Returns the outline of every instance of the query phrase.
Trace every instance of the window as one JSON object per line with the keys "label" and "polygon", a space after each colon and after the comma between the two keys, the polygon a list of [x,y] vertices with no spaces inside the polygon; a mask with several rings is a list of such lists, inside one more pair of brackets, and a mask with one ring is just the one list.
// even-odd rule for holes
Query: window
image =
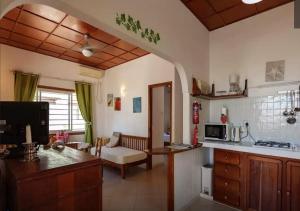
{"label": "window", "polygon": [[49,102],[49,130],[52,131],[64,130],[73,131],[84,131],[85,127],[85,123],[81,115],[78,104],[75,91],[63,91],[52,89],[38,88],[35,98],[36,101],[44,101]]}

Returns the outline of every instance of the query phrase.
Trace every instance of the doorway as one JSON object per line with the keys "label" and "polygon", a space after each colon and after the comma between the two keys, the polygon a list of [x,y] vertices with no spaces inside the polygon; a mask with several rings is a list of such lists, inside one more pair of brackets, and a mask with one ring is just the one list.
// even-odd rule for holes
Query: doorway
{"label": "doorway", "polygon": [[172,81],[162,83],[149,85],[148,89],[149,95],[149,137],[152,144],[152,148],[158,148],[170,145],[172,141],[172,91],[173,93],[172,86]]}

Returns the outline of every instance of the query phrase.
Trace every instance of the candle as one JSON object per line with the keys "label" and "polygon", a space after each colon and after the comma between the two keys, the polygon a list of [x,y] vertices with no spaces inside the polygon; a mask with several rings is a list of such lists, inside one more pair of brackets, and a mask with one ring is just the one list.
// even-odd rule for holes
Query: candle
{"label": "candle", "polygon": [[221,114],[228,116],[227,115],[227,108],[226,107],[222,107]]}
{"label": "candle", "polygon": [[31,144],[32,142],[31,130],[31,126],[30,125],[26,125],[26,142],[27,144]]}

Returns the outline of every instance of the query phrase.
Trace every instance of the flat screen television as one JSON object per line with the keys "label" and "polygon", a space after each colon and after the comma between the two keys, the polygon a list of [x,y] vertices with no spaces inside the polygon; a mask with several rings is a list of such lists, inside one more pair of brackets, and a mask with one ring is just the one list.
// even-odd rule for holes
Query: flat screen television
{"label": "flat screen television", "polygon": [[49,102],[6,102],[0,101],[0,144],[11,144],[16,145],[20,147],[22,143],[26,142],[26,125],[31,125],[32,141],[37,143],[39,145],[44,145],[48,144],[49,140]]}

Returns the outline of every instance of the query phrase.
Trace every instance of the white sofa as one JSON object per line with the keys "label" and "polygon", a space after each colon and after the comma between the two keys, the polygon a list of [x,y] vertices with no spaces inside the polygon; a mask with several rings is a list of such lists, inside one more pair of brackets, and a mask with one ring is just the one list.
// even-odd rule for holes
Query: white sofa
{"label": "white sofa", "polygon": [[97,148],[97,145],[90,150],[93,155],[98,155],[102,159],[103,165],[107,165],[115,167],[120,169],[122,178],[125,178],[125,172],[127,167],[138,165],[145,163],[147,164],[147,169],[151,168],[151,157],[147,155],[148,154],[143,151],[149,148],[148,138],[144,137],[131,136],[122,134],[119,141],[118,145],[114,147],[107,147],[102,143]]}

